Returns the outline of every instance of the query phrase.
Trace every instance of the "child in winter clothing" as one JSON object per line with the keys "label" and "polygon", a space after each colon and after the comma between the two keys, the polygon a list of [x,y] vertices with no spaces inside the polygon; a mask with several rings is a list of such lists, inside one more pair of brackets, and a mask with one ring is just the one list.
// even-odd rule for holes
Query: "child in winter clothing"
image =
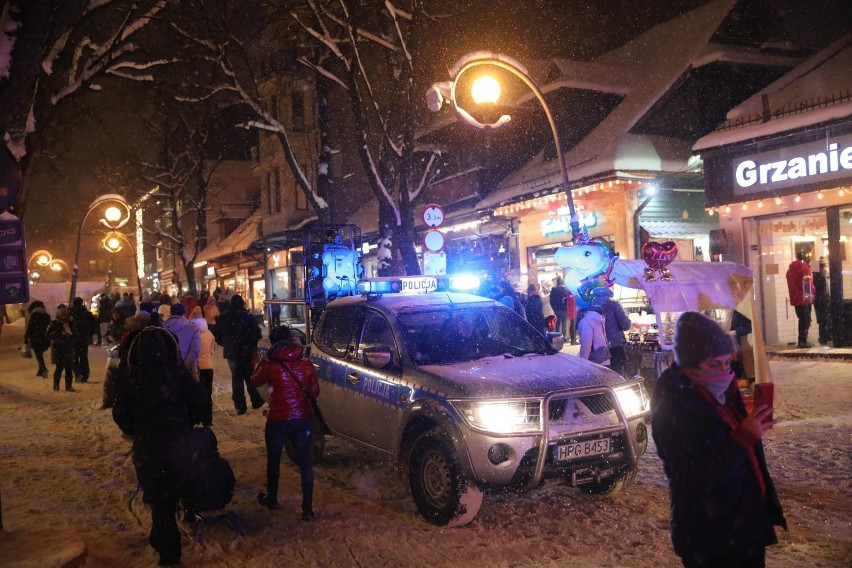
{"label": "child in winter clothing", "polygon": [[57,308],[56,319],[52,321],[48,327],[47,333],[52,341],[51,352],[52,359],[55,365],[53,390],[58,391],[62,372],[65,371],[65,390],[71,392],[75,390],[72,386],[74,360],[75,356],[75,338],[72,330],[70,313],[67,307]]}
{"label": "child in winter clothing", "polygon": [[208,426],[212,425],[212,386],[214,374],[213,367],[213,356],[215,348],[215,339],[211,331],[209,330],[207,321],[200,314],[196,317],[191,319],[191,323],[199,328],[201,340],[201,346],[197,362],[198,366],[200,383],[207,396],[210,405],[211,411],[209,418],[203,421],[203,425]]}

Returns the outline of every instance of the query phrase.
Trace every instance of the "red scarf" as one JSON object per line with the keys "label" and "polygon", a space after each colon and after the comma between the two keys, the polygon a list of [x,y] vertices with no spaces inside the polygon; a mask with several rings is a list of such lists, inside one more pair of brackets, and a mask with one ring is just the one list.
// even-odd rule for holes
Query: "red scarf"
{"label": "red scarf", "polygon": [[[700,385],[693,383],[695,390],[704,400],[708,402],[725,422],[730,427],[732,431],[737,429],[745,416],[740,410],[733,405],[731,396],[732,390],[736,388],[736,382],[732,380],[732,385],[726,394],[726,401],[724,405],[719,403],[713,395],[706,389]],[[763,497],[766,498],[766,483],[753,445],[746,448],[750,462],[756,477]]]}

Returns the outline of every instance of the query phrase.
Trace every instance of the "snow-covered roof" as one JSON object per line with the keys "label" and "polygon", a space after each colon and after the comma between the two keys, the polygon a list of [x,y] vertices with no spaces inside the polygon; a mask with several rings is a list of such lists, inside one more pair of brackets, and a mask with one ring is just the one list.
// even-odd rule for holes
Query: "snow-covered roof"
{"label": "snow-covered roof", "polygon": [[231,233],[219,242],[210,244],[200,252],[196,258],[196,262],[209,261],[231,254],[247,250],[252,242],[258,238],[258,227],[262,219],[262,215],[256,212],[247,219]]}
{"label": "snow-covered roof", "polygon": [[[626,86],[624,100],[587,136],[565,155],[570,179],[581,179],[605,172],[627,170],[663,172],[684,170],[690,154],[688,143],[660,136],[632,134],[630,129],[668,92],[687,69],[696,65],[696,61],[707,64],[709,52],[724,53],[719,47],[708,49],[709,42],[734,5],[735,0],[714,0],[683,15],[650,29],[625,45],[598,58],[589,64],[560,63],[563,69],[576,72],[580,82],[589,74],[604,69],[621,70],[613,83]],[[544,160],[540,154],[505,179],[493,193],[478,203],[477,207],[490,207],[529,191],[532,182],[542,190],[561,184],[559,160]]]}
{"label": "snow-covered roof", "polygon": [[[762,114],[764,97],[769,102],[770,110],[804,108],[797,112],[771,119],[766,122],[757,122],[743,126],[711,133],[698,140],[692,148],[696,151],[775,134],[852,116],[852,102],[847,95],[852,89],[852,33],[848,33],[771,84],[728,112],[727,118],[731,120],[744,119]],[[845,102],[822,106],[810,104],[816,98],[831,97],[840,94],[846,94]]]}

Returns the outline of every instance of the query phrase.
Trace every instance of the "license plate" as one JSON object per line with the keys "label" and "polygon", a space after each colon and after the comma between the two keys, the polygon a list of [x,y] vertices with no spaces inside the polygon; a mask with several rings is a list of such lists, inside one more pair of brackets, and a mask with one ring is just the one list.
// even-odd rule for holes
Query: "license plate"
{"label": "license plate", "polygon": [[608,453],[610,450],[610,438],[604,438],[602,439],[590,440],[568,444],[558,445],[556,448],[556,457],[557,461],[564,461],[584,457]]}

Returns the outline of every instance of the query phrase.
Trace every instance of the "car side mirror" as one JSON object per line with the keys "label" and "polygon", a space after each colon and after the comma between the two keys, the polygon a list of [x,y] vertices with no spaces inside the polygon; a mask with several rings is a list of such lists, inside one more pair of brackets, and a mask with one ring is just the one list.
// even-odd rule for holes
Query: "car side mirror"
{"label": "car side mirror", "polygon": [[549,341],[555,350],[561,351],[563,347],[565,342],[563,334],[559,332],[548,332],[547,337]]}
{"label": "car side mirror", "polygon": [[365,363],[370,367],[380,369],[387,367],[391,363],[393,358],[391,349],[387,346],[379,346],[367,348],[363,351]]}

